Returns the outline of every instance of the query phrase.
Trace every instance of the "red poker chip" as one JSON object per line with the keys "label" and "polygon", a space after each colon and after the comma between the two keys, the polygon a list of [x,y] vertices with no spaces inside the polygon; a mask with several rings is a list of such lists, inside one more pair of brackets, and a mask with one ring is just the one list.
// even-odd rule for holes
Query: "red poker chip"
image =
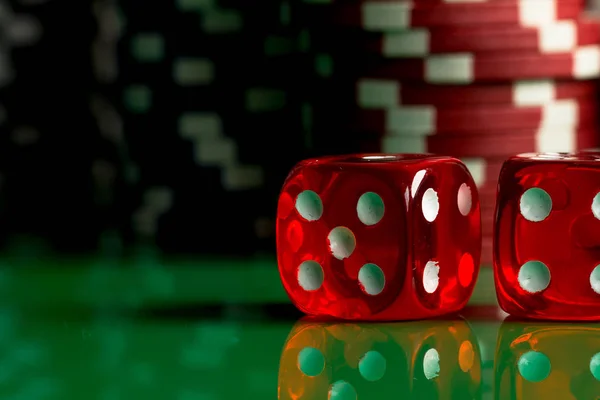
{"label": "red poker chip", "polygon": [[480,199],[481,197],[481,189],[492,186],[494,190],[505,158],[494,159],[492,158],[474,157],[471,158],[462,158],[461,160],[467,167],[480,191]]}
{"label": "red poker chip", "polygon": [[484,207],[495,209],[495,203],[497,195],[497,177],[492,181],[490,181],[481,186],[478,186],[478,190],[480,201]]}
{"label": "red poker chip", "polygon": [[494,218],[494,214],[492,212],[491,216],[490,214],[485,215],[485,217],[482,213],[481,224],[482,222],[482,236],[487,237],[493,237]]}
{"label": "red poker chip", "polygon": [[488,220],[492,220],[495,213],[496,198],[496,194],[494,191],[494,196],[489,196],[483,195],[479,192],[479,199],[481,208],[482,218],[487,215]]}
{"label": "red poker chip", "polygon": [[[392,2],[405,2],[409,1],[419,6],[424,6],[428,7],[448,4],[458,4],[471,5],[474,3],[480,4],[482,3],[495,4],[504,2],[507,3],[514,3],[519,1],[517,0],[385,0]],[[348,3],[359,3],[367,1],[374,1],[372,0],[347,0]],[[330,0],[329,3],[334,2],[341,1],[343,0]]]}
{"label": "red poker chip", "polygon": [[505,157],[509,155],[527,152],[557,152],[582,148],[597,147],[600,141],[600,135],[596,127],[584,128],[559,128],[539,131],[535,130],[513,130],[496,134],[476,135],[453,134],[435,135],[424,137],[393,135],[388,135],[382,138],[379,146],[383,152],[398,153],[420,153],[424,152],[449,155],[459,157]]}
{"label": "red poker chip", "polygon": [[491,267],[493,263],[493,242],[492,238],[483,238],[482,242],[481,263],[482,266]]}
{"label": "red poker chip", "polygon": [[496,188],[496,184],[504,163],[504,159],[494,159],[490,160],[487,160],[486,167],[486,179],[487,179],[486,183],[493,185],[494,192]]}
{"label": "red poker chip", "polygon": [[486,187],[480,188],[478,187],[479,196],[481,207],[482,215],[487,214],[491,216],[495,214],[495,208],[497,193],[497,180],[494,182],[489,182]]}
{"label": "red poker chip", "polygon": [[[457,85],[434,85],[383,79],[359,79],[356,85],[356,101],[361,107],[374,109],[394,107],[404,105],[461,106],[480,106],[486,104],[512,104],[517,106],[540,105],[567,98],[589,98],[596,95],[598,87],[597,81],[583,81],[527,80],[519,80],[511,82],[493,84]],[[339,93],[339,88],[334,87],[330,89]]]}
{"label": "red poker chip", "polygon": [[490,191],[486,193],[479,193],[479,197],[481,206],[482,214],[486,213],[491,216],[495,215],[496,195],[496,189],[492,192]]}
{"label": "red poker chip", "polygon": [[575,79],[582,80],[600,77],[600,45],[590,45],[580,47],[571,52],[547,54],[520,52],[460,53],[429,56],[422,59],[384,60],[377,62],[369,62],[367,66],[359,67],[364,78],[400,80],[410,79],[427,83],[446,84],[465,84],[479,82],[487,82],[550,78],[561,79]]}
{"label": "red poker chip", "polygon": [[[485,196],[484,198],[480,198],[482,217],[485,215],[486,216],[491,220],[494,216],[495,214],[496,200],[496,196],[492,197],[489,197]],[[483,202],[481,201],[484,200]]]}
{"label": "red poker chip", "polygon": [[[429,8],[450,5],[463,5],[468,6],[485,4],[498,5],[498,3],[503,3],[518,4],[522,2],[521,0],[329,0],[323,1],[307,0],[303,0],[303,6],[338,6],[342,4],[346,4],[359,5],[373,3],[387,3],[391,4],[398,3],[404,4],[413,8]],[[579,2],[579,0],[559,0],[559,2],[568,3]],[[535,1],[547,1],[545,0],[532,0]]]}
{"label": "red poker chip", "polygon": [[428,135],[442,135],[448,133],[472,133],[482,136],[489,133],[494,134],[500,130],[515,129],[542,129],[546,127],[566,127],[589,126],[597,121],[598,104],[593,101],[571,99],[554,102],[543,106],[515,107],[511,105],[458,107],[410,106],[403,106],[382,110],[357,110],[349,120],[352,126],[360,130],[394,134],[423,136]]}
{"label": "red poker chip", "polygon": [[[489,219],[493,219],[494,214],[495,215],[496,198],[495,196],[493,197],[485,197],[482,199],[480,197],[480,199],[482,215],[487,215]],[[482,203],[481,199],[482,200],[484,200]]]}
{"label": "red poker chip", "polygon": [[484,218],[486,223],[489,226],[493,225],[493,223],[495,215],[495,200],[493,201],[487,201],[486,203],[482,204],[481,205],[481,212],[482,222]]}
{"label": "red poker chip", "polygon": [[361,27],[368,31],[386,31],[421,27],[463,25],[509,24],[521,26],[537,26],[563,19],[575,19],[583,10],[584,5],[582,1],[536,0],[516,0],[496,2],[437,4],[433,5],[407,1],[378,1],[372,0],[357,3],[337,2],[329,6],[331,13],[328,17],[335,23],[343,25]]}
{"label": "red poker chip", "polygon": [[438,26],[423,28],[408,29],[385,32],[368,32],[358,29],[334,29],[330,26],[308,30],[309,48],[315,51],[329,53],[333,55],[355,54],[359,52],[377,54],[387,58],[403,58],[422,57],[432,54],[467,52],[475,53],[486,52],[528,51],[538,53],[556,53],[572,51],[581,46],[600,43],[600,16],[587,13],[575,19],[561,20],[539,26],[520,26],[503,24]]}
{"label": "red poker chip", "polygon": [[555,53],[572,51],[581,46],[600,43],[600,17],[584,16],[574,20],[563,20],[553,23],[535,27],[526,27],[506,25],[476,26],[469,25],[465,26],[434,27],[383,33],[350,35],[344,33],[343,38],[335,39],[337,45],[334,51],[346,49],[356,51],[356,47],[366,51],[382,55],[389,58],[420,57],[438,53],[508,51],[530,51],[542,53]]}

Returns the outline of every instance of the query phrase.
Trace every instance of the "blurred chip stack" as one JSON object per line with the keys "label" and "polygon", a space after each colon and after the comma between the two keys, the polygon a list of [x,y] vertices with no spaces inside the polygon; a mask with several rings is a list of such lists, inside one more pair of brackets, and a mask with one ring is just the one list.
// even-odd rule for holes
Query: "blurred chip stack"
{"label": "blurred chip stack", "polygon": [[599,138],[597,114],[596,81],[600,73],[600,18],[585,12],[582,0],[371,0],[296,0],[294,11],[302,49],[311,77],[303,96],[311,117],[306,125],[321,153],[340,153],[364,151],[413,153],[426,152],[453,155],[465,161],[479,185],[484,239],[483,264],[490,264],[496,184],[502,161],[512,154],[533,151],[562,152],[597,146]]}
{"label": "blurred chip stack", "polygon": [[138,0],[120,2],[124,31],[119,47],[119,84],[125,133],[131,158],[137,167],[137,202],[133,207],[133,232],[138,240],[156,242],[165,252],[242,254],[273,246],[273,216],[278,191],[287,171],[298,158],[304,139],[299,124],[299,108],[291,105],[289,86],[294,84],[294,47],[286,23],[286,9],[284,1],[272,1],[253,5],[241,0],[180,0],[173,2],[148,2]]}

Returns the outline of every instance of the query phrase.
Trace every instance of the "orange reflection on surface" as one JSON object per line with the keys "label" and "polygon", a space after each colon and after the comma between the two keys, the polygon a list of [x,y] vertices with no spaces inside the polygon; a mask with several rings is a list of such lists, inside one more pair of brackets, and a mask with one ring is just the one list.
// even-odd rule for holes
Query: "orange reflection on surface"
{"label": "orange reflection on surface", "polygon": [[463,399],[480,399],[482,394],[480,353],[477,340],[466,321],[426,321],[380,324],[367,323],[321,322],[307,317],[297,323],[290,333],[281,356],[278,391],[280,400],[306,399],[359,400],[392,398]]}
{"label": "orange reflection on surface", "polygon": [[495,369],[495,390],[497,399],[558,399],[565,400],[596,399],[600,391],[600,363],[595,368],[591,359],[600,352],[600,324],[575,324],[532,322],[513,322],[508,320],[502,324],[498,339]]}

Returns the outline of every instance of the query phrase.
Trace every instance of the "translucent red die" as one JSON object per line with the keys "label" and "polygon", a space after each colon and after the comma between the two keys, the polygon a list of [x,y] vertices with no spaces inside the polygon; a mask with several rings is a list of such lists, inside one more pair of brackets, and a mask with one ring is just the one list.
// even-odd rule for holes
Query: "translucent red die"
{"label": "translucent red die", "polygon": [[278,202],[277,225],[277,247],[279,270],[284,287],[293,303],[304,313],[353,320],[399,320],[420,319],[456,312],[466,304],[473,290],[479,269],[481,238],[480,212],[478,195],[474,181],[463,163],[455,158],[429,155],[349,155],[325,157],[303,161],[293,168],[285,182]]}
{"label": "translucent red die", "polygon": [[495,225],[494,266],[497,294],[500,306],[509,314],[537,319],[572,320],[600,320],[600,154],[592,152],[573,154],[525,154],[513,157],[506,161],[500,174]]}

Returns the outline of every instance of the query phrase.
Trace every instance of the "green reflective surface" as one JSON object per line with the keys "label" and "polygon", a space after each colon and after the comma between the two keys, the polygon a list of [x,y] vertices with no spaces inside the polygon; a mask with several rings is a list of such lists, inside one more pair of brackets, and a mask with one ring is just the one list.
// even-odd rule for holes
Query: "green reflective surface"
{"label": "green reflective surface", "polygon": [[158,260],[147,255],[127,260],[104,258],[84,259],[5,259],[0,262],[0,400],[82,399],[115,400],[128,399],[170,399],[181,400],[260,399],[597,399],[600,394],[600,324],[561,324],[510,321],[496,306],[490,270],[484,269],[470,307],[459,317],[428,321],[382,324],[360,324],[316,321],[299,315],[288,303],[273,260]]}

